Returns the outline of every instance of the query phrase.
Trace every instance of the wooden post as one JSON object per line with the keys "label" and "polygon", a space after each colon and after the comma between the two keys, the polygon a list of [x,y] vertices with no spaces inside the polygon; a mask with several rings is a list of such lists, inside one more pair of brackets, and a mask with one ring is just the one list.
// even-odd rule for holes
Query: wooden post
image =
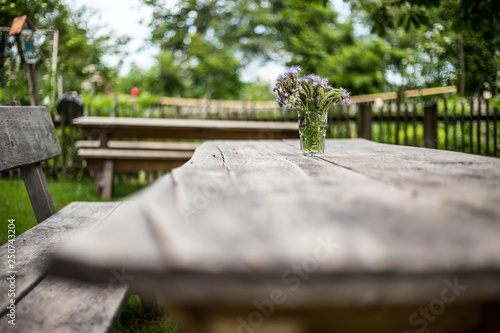
{"label": "wooden post", "polygon": [[493,152],[493,156],[496,156],[500,154],[500,147],[497,146],[497,139],[498,141],[497,132],[497,127],[498,123],[497,122],[497,118],[498,108],[494,106],[493,113],[493,147],[494,151]]}
{"label": "wooden post", "polygon": [[425,106],[424,109],[424,147],[437,149],[437,103],[433,102],[433,103]]}
{"label": "wooden post", "polygon": [[469,123],[469,153],[473,153],[473,119],[474,105],[474,101],[472,97],[469,101],[470,106]]}
{"label": "wooden post", "polygon": [[38,223],[40,223],[55,213],[56,210],[40,163],[36,163],[21,167],[21,172],[35,215]]}
{"label": "wooden post", "polygon": [[461,142],[462,152],[465,152],[465,130],[464,125],[465,117],[464,104],[462,100],[461,105],[461,116],[460,120],[461,128],[461,138],[462,144]]}
{"label": "wooden post", "polygon": [[443,98],[444,106],[444,116],[445,134],[445,150],[448,150],[449,147],[448,142],[448,125],[449,121],[448,116],[447,99],[445,98]]}
{"label": "wooden post", "polygon": [[58,99],[60,99],[62,97],[63,93],[63,79],[61,75],[58,75],[57,80]]}
{"label": "wooden post", "polygon": [[400,95],[399,94],[396,103],[396,115],[395,134],[395,144],[399,146],[399,142],[400,120],[401,101],[402,100]]}
{"label": "wooden post", "polygon": [[359,105],[357,117],[357,134],[358,138],[362,138],[370,140],[372,139],[372,131],[371,127],[372,123],[372,103],[360,103]]}
{"label": "wooden post", "polygon": [[101,181],[102,187],[102,189],[101,198],[105,200],[110,200],[112,197],[113,181],[113,174],[114,164],[113,160],[106,160],[104,163]]}
{"label": "wooden post", "polygon": [[490,155],[489,146],[490,146],[490,142],[489,138],[490,134],[489,128],[490,130],[490,117],[489,102],[486,98],[485,100],[485,104],[486,118],[486,124],[485,128],[486,134],[485,132],[486,144],[485,142],[486,150],[486,154],[487,156]]}
{"label": "wooden post", "polygon": [[118,96],[115,92],[114,97],[114,115],[112,116],[118,117],[120,116],[119,111],[119,101]]}
{"label": "wooden post", "polygon": [[477,110],[477,121],[476,125],[477,127],[476,136],[477,154],[481,154],[481,109],[481,96],[482,95],[478,94],[477,101],[478,105]]}
{"label": "wooden post", "polygon": [[[58,90],[58,84],[56,84],[57,59],[58,49],[59,30],[54,30],[53,33],[53,45],[52,54],[51,75],[51,90],[52,88],[51,101],[54,106],[55,102],[56,90]],[[59,99],[61,95],[62,94],[58,94]]]}
{"label": "wooden post", "polygon": [[64,113],[62,114],[61,115],[60,125],[61,131],[61,141],[62,161],[62,173],[64,177],[66,174],[67,161],[66,146],[66,128],[65,130],[66,114]]}
{"label": "wooden post", "polygon": [[39,100],[37,91],[36,76],[36,69],[34,64],[26,64],[25,62],[25,70],[27,74],[29,87],[31,106],[38,106],[39,104]]}
{"label": "wooden post", "polygon": [[70,106],[68,124],[70,128],[70,154],[71,165],[70,170],[74,178],[75,174],[76,176],[75,161],[76,154],[75,147],[74,135],[73,116],[73,106]]}
{"label": "wooden post", "polygon": [[409,144],[408,139],[408,112],[409,104],[403,103],[404,117],[404,145],[406,146]]}

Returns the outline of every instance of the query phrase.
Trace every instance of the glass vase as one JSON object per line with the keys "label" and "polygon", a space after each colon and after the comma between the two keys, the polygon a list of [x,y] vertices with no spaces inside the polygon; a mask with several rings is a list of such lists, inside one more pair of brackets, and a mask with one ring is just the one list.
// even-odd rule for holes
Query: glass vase
{"label": "glass vase", "polygon": [[324,154],[326,130],[327,128],[327,111],[322,111],[300,110],[298,112],[299,131],[300,137],[300,148],[304,156],[321,156]]}

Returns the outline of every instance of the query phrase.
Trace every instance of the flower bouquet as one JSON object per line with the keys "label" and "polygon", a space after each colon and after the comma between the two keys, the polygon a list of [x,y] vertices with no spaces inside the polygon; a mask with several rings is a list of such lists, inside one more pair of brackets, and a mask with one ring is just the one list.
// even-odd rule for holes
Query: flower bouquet
{"label": "flower bouquet", "polygon": [[298,74],[301,70],[301,66],[296,66],[289,69],[277,78],[273,91],[277,93],[277,97],[276,101],[278,105],[286,110],[295,109],[298,113],[300,141],[300,148],[303,154],[307,156],[320,156],[324,154],[325,140],[327,120],[327,114],[330,107],[337,104],[349,105],[349,99],[350,95],[348,91],[342,88],[337,89],[328,85],[328,79],[312,74],[298,78]]}

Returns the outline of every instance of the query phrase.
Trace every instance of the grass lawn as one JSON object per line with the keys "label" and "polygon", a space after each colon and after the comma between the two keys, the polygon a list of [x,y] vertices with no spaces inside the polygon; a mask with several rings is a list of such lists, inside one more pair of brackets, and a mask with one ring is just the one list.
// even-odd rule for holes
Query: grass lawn
{"label": "grass lawn", "polygon": [[[0,201],[1,205],[0,212],[0,245],[7,241],[7,221],[15,218],[16,232],[17,236],[36,225],[36,220],[22,179],[0,179]],[[137,295],[132,295],[125,307],[114,329],[115,333],[149,332],[158,333],[183,333],[188,331],[162,316],[144,310]],[[88,177],[79,181],[73,180],[54,180],[48,179],[48,184],[56,209],[60,210],[73,201],[102,201],[101,197],[94,193],[94,181]],[[144,187],[140,185],[116,182],[112,200],[118,200]]]}
{"label": "grass lawn", "polygon": [[137,332],[166,333],[188,333],[188,331],[169,319],[149,311],[144,310],[141,304],[139,297],[136,295],[132,295],[129,299],[114,329],[114,333],[133,333]]}
{"label": "grass lawn", "polygon": [[[0,245],[7,241],[7,219],[16,219],[16,235],[20,234],[36,225],[36,219],[32,209],[31,204],[22,179],[0,179],[0,200],[1,204],[0,215],[0,222],[2,226],[0,232]],[[94,193],[94,181],[89,178],[84,178],[79,181],[75,180],[47,180],[52,197],[57,210],[60,210],[73,201],[102,201],[100,197]],[[115,185],[113,200],[119,200],[143,187],[140,185],[121,183]]]}

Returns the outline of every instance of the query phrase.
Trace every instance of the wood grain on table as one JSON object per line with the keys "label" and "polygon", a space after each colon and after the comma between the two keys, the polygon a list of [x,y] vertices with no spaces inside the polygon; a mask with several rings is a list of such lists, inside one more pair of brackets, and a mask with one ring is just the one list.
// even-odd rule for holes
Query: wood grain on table
{"label": "wood grain on table", "polygon": [[[136,197],[134,204],[126,207],[93,230],[91,234],[64,245],[55,255],[54,270],[67,275],[77,275],[81,278],[104,279],[110,268],[125,268],[134,278],[131,284],[138,290],[146,291],[154,287],[161,291],[171,306],[210,309],[215,306],[229,309],[252,308],[252,300],[267,299],[273,290],[287,291],[286,300],[279,309],[293,311],[339,307],[381,306],[398,307],[425,303],[440,295],[447,282],[468,286],[454,305],[490,302],[498,304],[500,294],[500,160],[467,154],[420,148],[386,145],[356,139],[352,140],[327,140],[325,156],[311,158],[300,155],[297,140],[273,141],[206,141],[185,165],[172,171]],[[449,310],[449,315],[460,313]]]}

